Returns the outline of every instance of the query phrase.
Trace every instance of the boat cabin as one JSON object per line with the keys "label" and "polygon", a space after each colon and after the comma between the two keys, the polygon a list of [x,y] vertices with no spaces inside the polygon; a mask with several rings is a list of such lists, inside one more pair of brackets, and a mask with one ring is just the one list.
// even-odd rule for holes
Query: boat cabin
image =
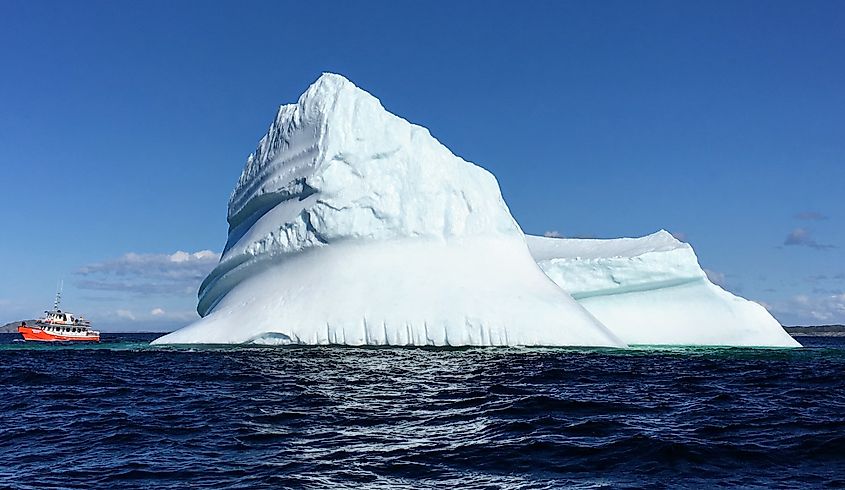
{"label": "boat cabin", "polygon": [[57,334],[62,335],[87,335],[89,330],[88,328],[80,326],[69,326],[49,325],[43,326],[43,330],[49,333]]}
{"label": "boat cabin", "polygon": [[66,326],[76,326],[85,327],[89,325],[89,322],[80,317],[78,318],[71,313],[67,312],[63,312],[60,310],[54,310],[50,311],[45,311],[45,317],[41,320],[43,324]]}

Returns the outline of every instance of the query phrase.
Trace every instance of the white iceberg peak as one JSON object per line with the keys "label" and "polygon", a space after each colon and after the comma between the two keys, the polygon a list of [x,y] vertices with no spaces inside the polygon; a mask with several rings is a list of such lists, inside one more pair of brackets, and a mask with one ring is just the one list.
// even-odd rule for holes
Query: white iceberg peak
{"label": "white iceberg peak", "polygon": [[504,203],[496,179],[487,171],[452,154],[426,130],[386,111],[378,100],[339,75],[324,74],[293,104],[282,106],[255,151],[249,157],[229,202],[229,234],[221,261],[201,285],[198,312],[205,318],[161,339],[159,343],[223,343],[258,342],[322,344],[328,343],[390,345],[577,345],[620,346],[625,345],[544,275],[528,253],[523,234]]}
{"label": "white iceberg peak", "polygon": [[[382,110],[380,102],[339,74],[323,73],[300,97],[297,103],[281,105],[265,136],[260,140],[255,151],[249,155],[246,164],[229,202],[229,221],[231,225],[249,200],[257,195],[274,191],[273,187],[262,187],[273,183],[266,178],[273,177],[272,170],[276,157],[280,152],[303,151],[318,146],[326,132],[326,125],[332,110],[341,98],[348,98],[350,104],[364,102],[375,105]],[[313,134],[307,135],[297,134],[297,130],[306,128]],[[294,176],[296,168],[290,168],[290,173]]]}

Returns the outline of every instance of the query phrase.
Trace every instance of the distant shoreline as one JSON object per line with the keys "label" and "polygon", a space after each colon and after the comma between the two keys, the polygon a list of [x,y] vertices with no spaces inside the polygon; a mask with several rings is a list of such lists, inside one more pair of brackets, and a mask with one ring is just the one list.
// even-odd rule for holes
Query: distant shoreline
{"label": "distant shoreline", "polygon": [[[169,331],[101,331],[101,334],[151,334],[164,335],[171,332]],[[18,327],[23,322],[19,321],[14,321],[0,326],[0,333],[18,333]],[[22,320],[29,325],[33,325],[37,323],[37,319],[33,319],[29,320]]]}
{"label": "distant shoreline", "polygon": [[821,325],[817,326],[784,326],[784,328],[792,337],[813,336],[819,336],[823,337],[827,336],[832,337],[841,337],[845,336],[845,325]]}

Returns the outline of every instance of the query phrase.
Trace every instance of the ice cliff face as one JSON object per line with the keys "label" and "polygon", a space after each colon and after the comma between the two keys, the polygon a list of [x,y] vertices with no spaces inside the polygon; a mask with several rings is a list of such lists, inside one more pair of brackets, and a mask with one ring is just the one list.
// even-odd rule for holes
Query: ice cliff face
{"label": "ice cliff face", "polygon": [[219,264],[200,287],[198,310],[203,319],[158,341],[162,343],[239,343],[243,342],[374,345],[624,345],[618,339],[543,274],[529,254],[524,237],[502,199],[497,182],[489,172],[452,154],[427,131],[386,111],[378,100],[339,75],[324,74],[293,104],[283,106],[247,163],[230,199],[228,212],[229,236]]}
{"label": "ice cliff face", "polygon": [[546,274],[628,344],[712,345],[796,347],[800,346],[762,306],[734,295],[711,283],[702,269],[691,246],[677,240],[667,232],[661,231],[645,237],[603,240],[587,239],[563,239],[526,236],[532,254]]}
{"label": "ice cliff face", "polygon": [[248,259],[294,252],[345,240],[384,240],[404,238],[446,239],[495,235],[517,237],[521,232],[507,210],[492,174],[455,156],[429,134],[427,129],[412,124],[386,111],[377,99],[338,75],[324,74],[302,95],[297,104],[283,105],[255,152],[250,155],[229,202],[229,236],[220,265],[204,284],[201,291],[200,314],[204,316],[228,288],[217,288],[218,279]]}

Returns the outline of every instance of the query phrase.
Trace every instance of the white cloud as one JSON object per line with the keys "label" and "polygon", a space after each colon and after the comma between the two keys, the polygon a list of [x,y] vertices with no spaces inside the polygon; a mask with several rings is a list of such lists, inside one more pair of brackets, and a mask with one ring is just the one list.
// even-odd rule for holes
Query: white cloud
{"label": "white cloud", "polygon": [[78,281],[77,286],[82,289],[109,291],[120,291],[144,294],[190,295],[195,294],[202,280],[218,262],[220,254],[207,250],[192,252],[178,251],[171,254],[142,254],[131,252],[119,258],[91,264],[81,267],[76,274],[84,278]]}
{"label": "white cloud", "polygon": [[555,238],[563,238],[563,236],[559,231],[555,230],[548,230],[550,231],[545,231],[543,235],[544,237]]}
{"label": "white cloud", "polygon": [[836,293],[827,293],[818,295],[800,294],[794,296],[784,302],[773,304],[770,310],[779,316],[788,319],[790,323],[809,324],[845,324],[845,293],[840,291]]}
{"label": "white cloud", "polygon": [[115,315],[119,318],[132,321],[135,321],[136,319],[135,315],[129,310],[125,309],[119,309],[115,311]]}
{"label": "white cloud", "polygon": [[[138,305],[134,305],[115,310],[96,310],[87,312],[86,317],[93,320],[98,330],[109,332],[145,331],[164,332],[169,332],[183,327],[192,322],[196,321],[199,317],[195,310],[186,307],[178,309],[172,309],[142,307]],[[161,310],[160,314],[155,310]]]}
{"label": "white cloud", "polygon": [[795,219],[807,221],[816,221],[827,220],[828,218],[827,216],[821,213],[813,211],[807,211],[798,213],[794,217]]}
{"label": "white cloud", "polygon": [[704,271],[710,281],[715,284],[726,288],[726,277],[724,273],[704,268]]}
{"label": "white cloud", "polygon": [[794,298],[795,302],[811,317],[817,320],[824,321],[841,321],[845,316],[845,293],[841,294],[830,294],[819,297],[810,297],[806,295],[799,295]]}
{"label": "white cloud", "polygon": [[817,242],[812,236],[810,231],[804,228],[799,228],[794,229],[789,233],[784,241],[784,245],[791,246],[804,246],[820,250],[835,248],[835,246],[828,244],[822,244]]}
{"label": "white cloud", "polygon": [[683,242],[687,242],[687,237],[686,233],[679,231],[675,231],[670,234],[676,239]]}

